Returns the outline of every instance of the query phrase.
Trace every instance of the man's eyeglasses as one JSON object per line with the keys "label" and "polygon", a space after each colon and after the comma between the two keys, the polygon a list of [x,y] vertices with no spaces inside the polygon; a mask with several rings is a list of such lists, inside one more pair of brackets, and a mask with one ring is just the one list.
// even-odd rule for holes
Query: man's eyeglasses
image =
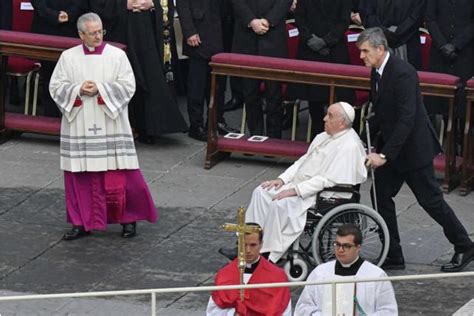
{"label": "man's eyeglasses", "polygon": [[341,249],[341,248],[345,251],[347,251],[351,249],[351,248],[357,246],[354,244],[342,244],[338,242],[334,242],[333,245],[334,248],[337,249]]}
{"label": "man's eyeglasses", "polygon": [[98,30],[100,31],[90,32],[80,32],[84,34],[93,37],[91,36],[101,35],[103,36],[107,34],[106,30]]}

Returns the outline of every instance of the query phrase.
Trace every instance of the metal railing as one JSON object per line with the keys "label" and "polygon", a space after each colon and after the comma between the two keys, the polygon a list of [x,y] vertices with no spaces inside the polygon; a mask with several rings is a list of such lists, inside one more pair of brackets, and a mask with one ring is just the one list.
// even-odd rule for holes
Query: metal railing
{"label": "metal railing", "polygon": [[[330,284],[332,288],[332,302],[335,302],[336,294],[336,284],[355,283],[392,281],[424,280],[427,279],[442,279],[462,277],[474,277],[474,272],[459,272],[457,273],[446,273],[432,274],[397,276],[387,277],[367,278],[329,279],[322,281],[311,282],[307,281],[297,282],[270,283],[239,285],[213,286],[186,287],[155,289],[128,290],[118,291],[83,292],[79,293],[45,294],[6,296],[0,297],[0,302],[5,301],[35,300],[46,299],[73,298],[95,297],[116,296],[143,295],[151,294],[151,315],[156,316],[156,298],[157,294],[199,292],[208,292],[218,290],[253,289],[258,288],[293,287],[297,287],[311,285],[321,285]],[[332,304],[332,315],[336,316],[336,304]]]}

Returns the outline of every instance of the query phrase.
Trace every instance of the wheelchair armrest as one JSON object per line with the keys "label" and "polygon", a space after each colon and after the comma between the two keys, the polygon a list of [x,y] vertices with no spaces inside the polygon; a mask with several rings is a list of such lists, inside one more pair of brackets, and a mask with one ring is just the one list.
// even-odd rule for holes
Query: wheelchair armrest
{"label": "wheelchair armrest", "polygon": [[337,185],[332,187],[326,188],[317,193],[316,198],[316,203],[321,199],[320,194],[324,192],[332,192],[349,193],[353,194],[352,197],[357,201],[361,200],[360,199],[360,194],[359,190],[360,188],[360,184],[356,184],[358,185]]}
{"label": "wheelchair armrest", "polygon": [[318,191],[317,198],[323,192],[339,192],[348,193],[359,194],[360,184],[356,184],[358,185],[337,185],[332,187],[326,188],[325,188],[319,192]]}

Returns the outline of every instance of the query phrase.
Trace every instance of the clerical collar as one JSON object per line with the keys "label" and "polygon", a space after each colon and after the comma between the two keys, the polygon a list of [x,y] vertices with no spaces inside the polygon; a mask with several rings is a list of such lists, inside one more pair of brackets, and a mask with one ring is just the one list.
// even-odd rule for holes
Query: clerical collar
{"label": "clerical collar", "polygon": [[386,55],[383,62],[380,67],[376,69],[377,73],[382,77],[384,69],[387,63],[390,56],[390,52],[388,51],[387,50]]}
{"label": "clerical collar", "polygon": [[254,262],[250,263],[246,263],[245,272],[246,273],[250,273],[250,274],[254,272],[258,265],[260,260],[260,255]]}
{"label": "clerical collar", "polygon": [[335,268],[335,273],[336,275],[345,276],[349,276],[356,275],[359,269],[364,261],[365,260],[359,257],[356,260],[348,265],[342,264],[338,261],[336,261]]}
{"label": "clerical collar", "polygon": [[97,47],[90,47],[86,45],[83,42],[83,50],[85,55],[101,55],[105,47],[105,42],[103,42]]}

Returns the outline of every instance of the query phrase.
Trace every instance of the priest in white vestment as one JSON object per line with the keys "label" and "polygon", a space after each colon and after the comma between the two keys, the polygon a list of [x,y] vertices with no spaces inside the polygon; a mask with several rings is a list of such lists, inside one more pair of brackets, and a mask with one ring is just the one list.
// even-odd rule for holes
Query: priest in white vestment
{"label": "priest in white vestment", "polygon": [[131,128],[128,117],[128,104],[135,91],[135,79],[130,64],[124,51],[103,42],[102,22],[96,13],[87,13],[79,18],[77,24],[80,37],[84,43],[63,52],[52,75],[49,88],[51,95],[62,113],[61,130],[60,157],[61,168],[64,172],[67,213],[68,220],[74,227],[63,236],[64,240],[73,240],[89,234],[91,230],[105,230],[108,223],[122,223],[122,237],[130,238],[136,235],[136,222],[140,220],[156,221],[157,213],[151,195],[140,171]]}
{"label": "priest in white vestment", "polygon": [[[361,247],[362,235],[358,227],[352,224],[345,224],[338,229],[334,246],[337,260],[328,262],[318,266],[312,271],[307,280],[311,282],[349,278],[353,280],[368,278],[387,277],[386,273],[380,268],[359,256]],[[339,283],[336,288],[336,315],[356,315],[387,316],[398,315],[398,309],[394,291],[390,281],[379,281],[381,282]],[[295,310],[295,315],[302,316],[332,315],[332,294],[331,283],[323,285],[309,285],[305,287],[297,303]]]}
{"label": "priest in white vestment", "polygon": [[[282,174],[277,179],[264,182],[254,190],[251,200],[246,213],[246,221],[258,223],[265,232],[262,253],[269,252],[269,259],[276,263],[303,231],[306,221],[307,209],[315,204],[316,194],[326,188],[338,185],[355,185],[364,182],[367,176],[367,170],[364,164],[366,155],[360,138],[352,128],[352,124],[355,114],[352,106],[344,102],[339,102],[329,106],[327,114],[324,119],[325,123],[325,132],[318,134],[312,142],[306,154],[300,158]],[[346,197],[347,193],[337,193],[323,192],[322,197]]]}

